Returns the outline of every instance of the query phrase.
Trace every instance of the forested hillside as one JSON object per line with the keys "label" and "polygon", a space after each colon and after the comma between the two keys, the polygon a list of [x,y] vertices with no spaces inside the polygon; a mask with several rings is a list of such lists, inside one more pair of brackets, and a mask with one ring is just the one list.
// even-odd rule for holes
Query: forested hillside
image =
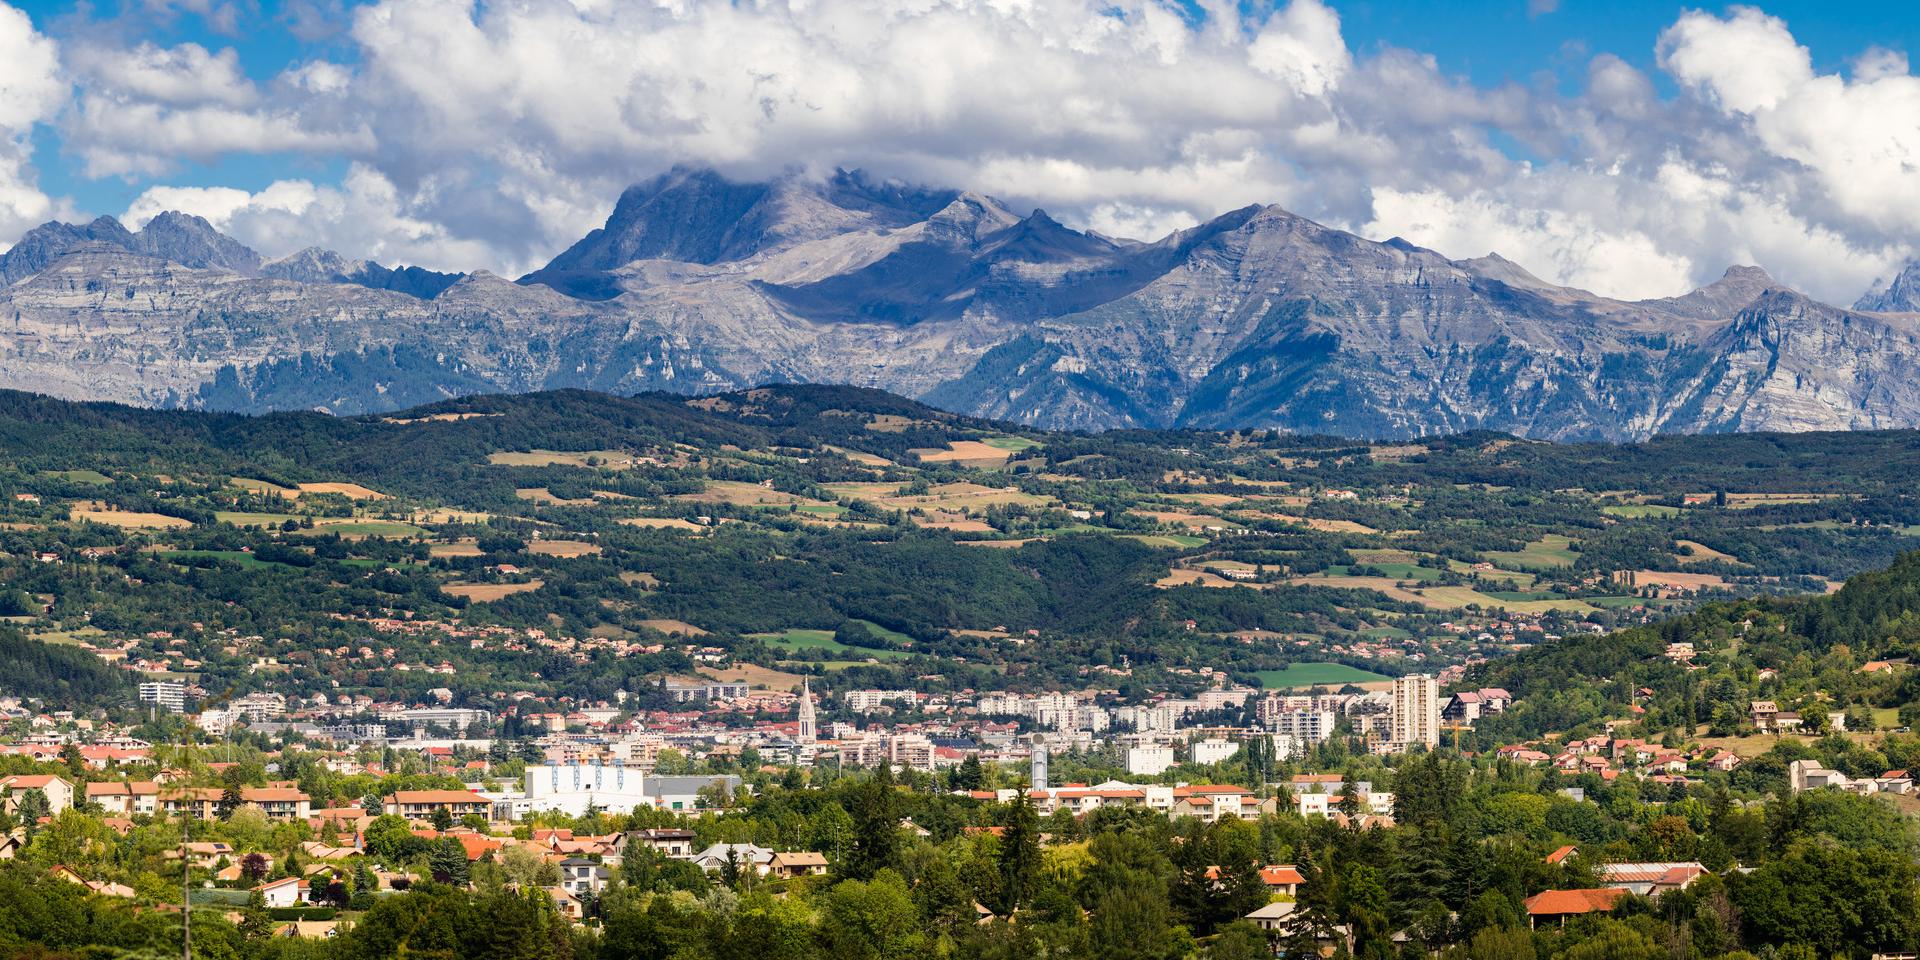
{"label": "forested hillside", "polygon": [[[1128,686],[1182,689],[1204,684],[1203,666],[1250,685],[1277,681],[1289,664],[1339,663],[1361,678],[1440,668],[1562,638],[1637,626],[1715,599],[1818,591],[1920,544],[1920,502],[1904,479],[1920,468],[1920,443],[1906,433],[1671,438],[1635,446],[1535,444],[1487,434],[1387,445],[1263,432],[1060,434],[959,417],[872,390],[788,385],[694,400],[659,393],[627,398],[580,392],[464,397],[389,416],[238,415],[156,411],[0,393],[0,562],[9,586],[0,613],[29,638],[157,666],[184,657],[203,675],[248,689],[268,679],[239,669],[263,654],[286,665],[275,684],[412,696],[449,682],[463,703],[518,689],[603,697],[691,663],[670,637],[703,637],[735,661],[841,684],[1061,688],[1105,672]],[[486,628],[551,630],[588,644],[581,658],[511,648],[439,651],[411,637],[383,637],[399,658],[451,659],[456,676],[397,675],[314,655],[315,646],[368,641],[376,621],[397,616]],[[123,695],[94,683],[77,691],[95,700]]]}

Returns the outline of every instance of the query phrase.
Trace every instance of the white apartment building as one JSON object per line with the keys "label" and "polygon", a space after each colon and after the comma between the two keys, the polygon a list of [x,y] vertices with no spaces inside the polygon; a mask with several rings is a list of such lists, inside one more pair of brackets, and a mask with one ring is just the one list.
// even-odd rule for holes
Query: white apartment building
{"label": "white apartment building", "polygon": [[1162,702],[1161,704],[1119,707],[1115,712],[1115,719],[1121,723],[1131,725],[1138,733],[1169,733],[1174,731],[1182,714],[1180,710],[1174,706]]}
{"label": "white apartment building", "polygon": [[1142,744],[1129,747],[1126,753],[1126,770],[1130,775],[1141,776],[1158,776],[1177,764],[1174,748],[1168,744]]}
{"label": "white apartment building", "polygon": [[916,702],[916,695],[913,691],[901,690],[851,690],[841,696],[842,703],[848,710],[863,714],[869,713],[888,703],[901,704],[909,708]]}
{"label": "white apartment building", "polygon": [[236,699],[228,706],[230,710],[254,723],[271,721],[284,716],[287,709],[286,698],[282,694],[271,692],[255,692]]}
{"label": "white apartment building", "polygon": [[1230,740],[1209,738],[1195,741],[1189,746],[1192,762],[1199,765],[1207,765],[1223,762],[1239,752],[1242,744]]}
{"label": "white apartment building", "polygon": [[234,710],[213,709],[202,711],[193,718],[193,723],[210,737],[221,738],[230,733],[238,715]]}
{"label": "white apartment building", "polygon": [[1199,710],[1215,710],[1227,707],[1241,707],[1257,691],[1244,687],[1210,689],[1200,693],[1196,698]]}
{"label": "white apartment building", "polygon": [[1396,749],[1403,752],[1418,744],[1431,749],[1439,745],[1440,702],[1438,681],[1430,675],[1419,674],[1399,677],[1394,680],[1390,716],[1390,741]]}
{"label": "white apartment building", "polygon": [[182,683],[166,681],[149,681],[138,684],[138,698],[141,702],[156,705],[174,713],[184,713],[186,698],[186,686]]}
{"label": "white apartment building", "polygon": [[1323,742],[1333,735],[1338,717],[1330,710],[1303,710],[1274,712],[1265,718],[1269,730],[1280,736],[1288,737],[1310,746]]}
{"label": "white apartment building", "polygon": [[1326,817],[1338,812],[1341,799],[1350,788],[1354,792],[1361,814],[1391,816],[1395,797],[1392,793],[1374,791],[1370,782],[1362,781],[1348,785],[1340,774],[1306,774],[1294,776],[1288,785],[1297,811],[1303,817],[1315,816]]}
{"label": "white apartment building", "polygon": [[927,737],[915,734],[897,734],[888,738],[888,758],[890,763],[896,767],[924,771],[932,771],[934,764],[934,745]]}

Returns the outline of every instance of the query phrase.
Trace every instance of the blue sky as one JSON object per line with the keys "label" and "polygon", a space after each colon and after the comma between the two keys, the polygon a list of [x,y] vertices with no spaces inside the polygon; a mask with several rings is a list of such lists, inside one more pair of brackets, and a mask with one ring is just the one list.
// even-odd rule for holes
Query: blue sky
{"label": "blue sky", "polygon": [[[1920,86],[1904,56],[1920,37],[1911,4],[1778,1],[1751,7],[1537,0],[1437,4],[1370,0],[1300,0],[1232,6],[1198,0],[1037,0],[1027,8],[964,2],[912,13],[884,0],[819,0],[803,8],[693,0],[677,13],[650,2],[536,0],[476,6],[451,0],[145,1],[93,5],[0,0],[30,18],[32,49],[56,52],[10,128],[0,70],[0,212],[0,247],[45,215],[148,215],[170,205],[200,213],[272,256],[312,242],[355,256],[511,273],[534,267],[604,217],[620,187],[676,163],[710,163],[741,177],[848,166],[1040,204],[1078,226],[1149,237],[1247,202],[1273,202],[1368,236],[1401,234],[1459,257],[1499,250],[1545,277],[1624,296],[1676,293],[1746,261],[1831,299],[1841,299],[1917,252],[1920,194],[1910,174],[1920,150]],[[228,50],[239,74],[221,75]]]}

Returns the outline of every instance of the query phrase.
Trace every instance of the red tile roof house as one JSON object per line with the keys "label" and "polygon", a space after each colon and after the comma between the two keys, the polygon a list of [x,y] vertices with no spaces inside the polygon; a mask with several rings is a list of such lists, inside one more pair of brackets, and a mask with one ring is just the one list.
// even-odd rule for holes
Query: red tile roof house
{"label": "red tile roof house", "polygon": [[410,820],[428,819],[436,809],[446,809],[456,820],[469,813],[489,816],[492,802],[470,791],[444,790],[418,790],[414,791],[398,791],[386,797],[383,804],[384,813],[397,814]]}
{"label": "red tile roof house", "polygon": [[1631,863],[1608,864],[1601,867],[1602,881],[1607,888],[1624,890],[1641,896],[1654,896],[1671,890],[1684,889],[1707,872],[1702,863],[1690,862]]}
{"label": "red tile roof house", "polygon": [[1531,926],[1537,927],[1543,922],[1563,926],[1567,917],[1609,912],[1630,893],[1623,889],[1584,889],[1580,890],[1549,890],[1528,898],[1525,903]]}
{"label": "red tile roof house", "polygon": [[1296,866],[1290,864],[1265,866],[1260,871],[1260,877],[1270,894],[1283,894],[1289,896],[1297,896],[1298,886],[1305,881]]}
{"label": "red tile roof house", "polygon": [[292,877],[269,882],[255,888],[256,892],[260,893],[265,904],[269,908],[298,906],[307,899],[309,885],[306,880]]}
{"label": "red tile roof house", "polygon": [[30,791],[37,790],[48,800],[48,813],[56,815],[74,806],[74,785],[59,776],[45,775],[14,775],[0,779],[0,808],[9,813],[17,813],[19,801]]}

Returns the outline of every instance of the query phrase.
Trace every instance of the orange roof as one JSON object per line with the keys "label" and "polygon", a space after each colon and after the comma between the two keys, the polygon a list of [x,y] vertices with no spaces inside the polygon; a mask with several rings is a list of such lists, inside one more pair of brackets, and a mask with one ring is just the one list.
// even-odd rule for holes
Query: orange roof
{"label": "orange roof", "polygon": [[296,788],[272,787],[265,788],[246,788],[241,791],[243,799],[249,802],[295,802],[308,799],[308,795]]}
{"label": "orange roof", "polygon": [[151,781],[143,781],[115,782],[90,782],[85,786],[88,797],[123,795],[139,795],[158,794],[158,785]]}
{"label": "orange roof", "polygon": [[1294,865],[1269,865],[1261,869],[1260,874],[1262,881],[1269,886],[1297,885],[1304,882],[1304,878]]}
{"label": "orange roof", "polygon": [[1578,851],[1574,845],[1566,845],[1557,849],[1548,855],[1545,859],[1546,864],[1557,865]]}
{"label": "orange roof", "polygon": [[15,789],[44,789],[57,779],[64,783],[64,779],[50,775],[15,775],[0,780],[0,786],[10,790]]}
{"label": "orange roof", "polygon": [[390,801],[402,804],[486,803],[486,799],[470,791],[448,790],[413,790],[411,791],[397,791],[389,797]]}
{"label": "orange roof", "polygon": [[459,834],[457,838],[465,850],[466,858],[470,861],[476,861],[486,854],[503,848],[504,844],[501,840],[473,834]]}
{"label": "orange roof", "polygon": [[1183,787],[1178,787],[1173,791],[1176,798],[1181,797],[1236,794],[1241,795],[1251,795],[1253,791],[1234,785],[1192,785]]}
{"label": "orange roof", "polygon": [[1623,889],[1581,889],[1577,890],[1549,890],[1527,899],[1524,904],[1530,916],[1552,916],[1571,915],[1610,911],[1629,892]]}

